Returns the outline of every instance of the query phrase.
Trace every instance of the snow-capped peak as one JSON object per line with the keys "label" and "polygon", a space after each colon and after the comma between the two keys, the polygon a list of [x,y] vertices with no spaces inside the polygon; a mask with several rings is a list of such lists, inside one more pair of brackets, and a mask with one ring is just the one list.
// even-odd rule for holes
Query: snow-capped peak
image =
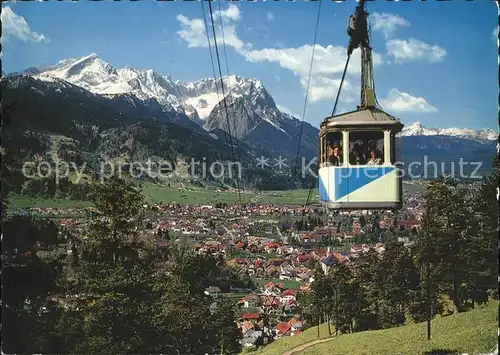
{"label": "snow-capped peak", "polygon": [[104,95],[131,94],[142,100],[155,99],[169,111],[184,112],[181,104],[177,99],[178,93],[175,84],[171,83],[168,78],[156,73],[152,69],[143,70],[135,69],[128,67],[121,69],[116,69],[110,64],[100,59],[96,53],[92,53],[89,55],[71,59],[66,59],[59,62],[54,66],[46,69],[41,72],[40,77],[54,77],[62,79],[84,88],[94,93]]}
{"label": "snow-capped peak", "polygon": [[170,76],[160,74],[151,69],[138,69],[127,66],[121,69],[116,69],[110,64],[101,59],[95,52],[85,56],[61,60],[56,65],[38,70],[34,75],[40,79],[59,78],[97,94],[106,95],[131,94],[142,100],[155,99],[168,111],[175,111],[184,113],[193,118],[206,119],[212,110],[223,98],[223,94],[236,98],[244,96],[249,98],[254,104],[258,105],[267,102],[275,109],[274,102],[259,80],[243,78],[237,75],[225,76],[221,79],[208,78],[188,83],[183,83],[178,80],[174,81]]}
{"label": "snow-capped peak", "polygon": [[206,78],[193,82],[183,84],[183,93],[185,105],[194,108],[201,119],[206,119],[210,114],[216,105],[224,98],[223,94],[236,98],[244,96],[254,100],[256,97],[268,95],[265,90],[260,80],[243,78],[237,75],[230,76],[223,76],[222,79]]}
{"label": "snow-capped peak", "polygon": [[404,127],[400,135],[403,136],[422,136],[441,135],[452,136],[460,138],[465,138],[483,140],[498,140],[498,132],[492,129],[488,129],[476,130],[465,128],[454,128],[456,127],[442,129],[438,128],[427,128],[422,125],[420,121],[417,121],[412,124],[408,126]]}

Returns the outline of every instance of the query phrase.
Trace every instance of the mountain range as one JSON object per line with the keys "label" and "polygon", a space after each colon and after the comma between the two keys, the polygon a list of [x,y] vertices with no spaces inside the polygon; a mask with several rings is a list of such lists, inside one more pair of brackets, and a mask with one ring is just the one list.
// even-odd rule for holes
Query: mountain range
{"label": "mountain range", "polygon": [[[81,161],[97,161],[101,159],[143,159],[150,156],[162,157],[178,163],[177,156],[201,158],[250,161],[261,155],[295,157],[299,135],[302,129],[300,156],[308,158],[316,157],[318,150],[318,128],[304,122],[290,114],[280,111],[272,96],[258,80],[233,75],[222,78],[226,101],[221,93],[221,80],[208,78],[186,83],[157,73],[151,69],[136,69],[128,67],[117,69],[94,54],[83,57],[62,60],[55,65],[41,68],[32,67],[20,72],[2,76],[2,93],[4,105],[14,101],[18,104],[13,116],[18,132],[5,141],[12,155],[21,161],[33,153],[43,156],[58,154],[76,156]],[[486,168],[490,166],[498,133],[490,129],[481,130],[424,128],[419,121],[403,128],[403,158],[418,160],[424,155],[450,161],[460,157],[483,161]],[[269,175],[252,180],[269,179]],[[30,149],[23,148],[23,144],[28,144]],[[233,157],[228,157],[231,150]],[[15,166],[14,160],[8,159]]]}
{"label": "mountain range", "polygon": [[[226,118],[220,80],[209,78],[189,83],[175,81],[170,77],[159,74],[150,69],[145,70],[128,67],[117,69],[93,53],[88,56],[62,60],[53,66],[41,68],[31,68],[18,74],[30,75],[41,80],[61,79],[99,95],[110,97],[132,97],[153,106],[167,114],[176,114],[178,123],[196,130],[192,123],[196,123],[198,127],[210,131],[221,129],[229,133],[232,137],[247,143],[254,148],[278,155],[291,156],[290,152],[296,153],[296,143],[300,131],[301,121],[297,118],[280,111],[272,97],[257,79],[247,79],[234,75],[222,79],[230,120]],[[304,156],[311,157],[317,155],[317,129],[305,122],[304,125],[301,152]]]}
{"label": "mountain range", "polygon": [[430,128],[424,127],[418,120],[411,125],[404,127],[400,135],[403,136],[437,136],[437,135],[454,137],[468,139],[473,139],[483,141],[494,141],[498,139],[498,133],[491,129],[474,130],[472,129],[450,128],[441,129],[439,128]]}
{"label": "mountain range", "polygon": [[[55,65],[42,68],[30,68],[18,74],[29,74],[41,79],[59,78],[81,87],[93,93],[110,97],[123,96],[132,96],[144,102],[156,104],[163,112],[182,114],[208,131],[220,129],[230,133],[234,137],[247,142],[254,148],[268,150],[281,154],[290,155],[290,149],[296,146],[301,122],[298,118],[279,110],[273,98],[259,80],[243,78],[237,75],[227,76],[222,78],[230,120],[226,118],[220,79],[206,78],[198,81],[185,83],[157,73],[151,69],[136,69],[128,67],[117,69],[93,53],[88,56],[62,60]],[[477,130],[453,128],[442,129],[424,127],[418,121],[402,129],[401,136],[421,136],[442,135],[468,139],[491,141],[498,139],[498,133],[491,129]],[[301,148],[305,156],[317,155],[317,137],[318,129],[305,121]],[[192,128],[185,120],[179,119],[180,123]],[[268,143],[271,136],[273,143]]]}

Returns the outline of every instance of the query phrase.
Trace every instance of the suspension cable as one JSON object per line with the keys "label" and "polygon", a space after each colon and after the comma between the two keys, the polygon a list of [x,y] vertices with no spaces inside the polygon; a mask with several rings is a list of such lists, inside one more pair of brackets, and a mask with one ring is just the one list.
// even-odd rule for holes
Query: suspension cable
{"label": "suspension cable", "polygon": [[337,94],[335,102],[333,108],[331,116],[334,116],[338,102],[342,86],[345,78],[345,74],[346,74],[350,58],[350,54],[348,54],[345,66],[341,80]]}
{"label": "suspension cable", "polygon": [[[217,103],[221,101],[219,93],[219,89],[217,84],[217,78],[214,61],[213,57],[212,50],[209,33],[207,21],[204,5],[204,1],[201,1],[202,11],[203,16],[204,20],[205,31],[207,36],[207,40],[211,62],[212,69],[215,82],[215,86],[217,99]],[[223,132],[223,136],[225,145],[228,145],[228,134],[226,131],[222,130]],[[218,152],[219,157],[220,159],[222,158],[220,152]]]}
{"label": "suspension cable", "polygon": [[[221,7],[220,3],[222,2],[218,1],[219,16],[221,25],[221,30],[223,45],[224,55],[225,59],[226,69],[228,77],[229,77],[230,73],[228,65],[228,62],[226,48],[224,32],[224,27],[223,23]],[[231,86],[229,85],[230,86],[229,89],[231,92]]]}
{"label": "suspension cable", "polygon": [[296,157],[295,160],[292,172],[292,184],[295,184],[296,172],[298,159],[299,157],[301,140],[302,136],[308,100],[309,91],[310,87],[310,83],[312,72],[316,44],[320,18],[321,12],[321,0],[319,2],[317,17],[316,21],[314,37],[312,52],[308,77],[304,104],[298,140]]}
{"label": "suspension cable", "polygon": [[[222,74],[218,49],[216,35],[215,26],[213,16],[213,12],[212,8],[211,1],[208,1],[211,20],[212,24],[212,28],[214,39],[216,54],[219,72],[221,83],[221,87],[223,98],[224,109],[226,114],[226,120],[228,127],[228,131],[230,140],[233,162],[236,160],[234,150],[234,146],[232,140],[231,128],[230,125],[227,106]],[[238,197],[241,205],[241,196],[239,182],[239,176],[236,181],[238,193]],[[235,144],[238,144],[237,140]]]}
{"label": "suspension cable", "polygon": [[[221,27],[221,31],[223,47],[224,53],[225,63],[228,80],[229,89],[229,93],[228,94],[232,91],[230,80],[229,78],[230,74],[229,68],[225,41],[224,28],[220,1],[218,2],[219,16]],[[237,161],[241,161],[239,151],[239,147],[238,143],[239,139],[237,134],[236,127],[235,128],[234,132],[234,136],[236,143],[236,151]],[[227,107],[226,109],[226,114],[227,112]]]}

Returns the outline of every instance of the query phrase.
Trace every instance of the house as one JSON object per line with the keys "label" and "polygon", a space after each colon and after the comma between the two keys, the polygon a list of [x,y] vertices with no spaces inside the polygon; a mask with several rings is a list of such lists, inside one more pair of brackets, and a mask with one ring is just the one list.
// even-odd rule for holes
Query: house
{"label": "house", "polygon": [[302,254],[297,257],[297,262],[300,263],[304,263],[308,261],[309,261],[310,257],[310,256],[306,254]]}
{"label": "house", "polygon": [[238,303],[241,304],[244,308],[257,307],[259,303],[259,299],[258,297],[253,295],[249,295],[241,299]]}
{"label": "house", "polygon": [[256,320],[260,319],[260,317],[258,313],[246,313],[242,315],[242,319],[247,320]]}
{"label": "house", "polygon": [[241,330],[243,334],[249,331],[250,330],[254,329],[255,327],[254,323],[253,323],[250,321],[244,321],[241,325]]}
{"label": "house", "polygon": [[277,337],[279,337],[284,336],[289,334],[291,330],[291,324],[287,322],[280,322],[276,325],[275,332]]}
{"label": "house", "polygon": [[323,271],[325,275],[327,275],[329,270],[333,265],[337,265],[339,263],[337,259],[334,255],[329,255],[321,261],[321,266]]}
{"label": "house", "polygon": [[302,321],[297,319],[298,318],[293,317],[288,323],[292,326],[291,327],[292,334],[296,332],[300,331],[303,329],[303,325]]}
{"label": "house", "polygon": [[216,287],[212,286],[210,287],[205,289],[204,293],[209,296],[210,296],[214,298],[218,298],[221,292],[219,288],[220,287]]}
{"label": "house", "polygon": [[350,250],[351,252],[351,253],[355,254],[359,254],[363,252],[363,249],[361,245],[353,245]]}
{"label": "house", "polygon": [[262,339],[262,331],[249,330],[243,334],[243,339],[242,337],[241,344],[245,347],[250,347],[258,345]]}

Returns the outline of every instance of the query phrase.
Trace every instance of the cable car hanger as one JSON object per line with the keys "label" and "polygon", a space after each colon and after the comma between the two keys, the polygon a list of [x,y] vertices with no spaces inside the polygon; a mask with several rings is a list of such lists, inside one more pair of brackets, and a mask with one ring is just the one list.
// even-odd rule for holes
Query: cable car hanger
{"label": "cable car hanger", "polygon": [[[368,12],[365,11],[364,4],[364,0],[360,0],[355,10],[349,17],[347,32],[350,38],[347,50],[347,58],[331,116],[334,117],[342,86],[344,81],[351,55],[356,48],[361,48],[361,61],[362,65],[361,86],[361,100],[360,109],[375,107],[377,102],[375,93],[373,72],[372,49],[369,42],[368,27]],[[328,119],[326,117],[324,121]]]}

